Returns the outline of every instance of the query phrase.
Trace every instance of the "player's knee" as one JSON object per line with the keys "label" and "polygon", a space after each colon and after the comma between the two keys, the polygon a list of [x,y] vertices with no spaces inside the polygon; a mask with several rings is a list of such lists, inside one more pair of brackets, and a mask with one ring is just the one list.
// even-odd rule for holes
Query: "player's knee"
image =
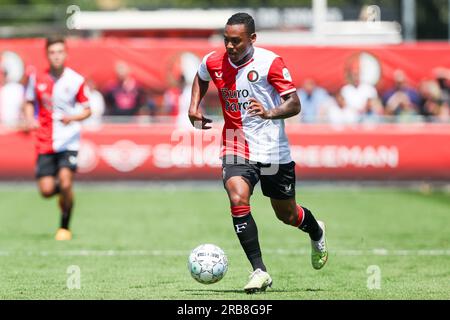
{"label": "player's knee", "polygon": [[72,184],[71,181],[62,181],[61,180],[59,188],[60,187],[61,194],[62,193],[66,193],[70,192],[72,188]]}
{"label": "player's knee", "polygon": [[49,198],[53,196],[55,193],[55,188],[54,186],[52,187],[42,187],[40,188],[40,192],[41,196],[45,198]]}
{"label": "player's knee", "polygon": [[60,176],[59,183],[59,188],[61,193],[66,193],[71,191],[72,187],[72,179],[69,177],[64,176]]}
{"label": "player's knee", "polygon": [[249,204],[248,198],[238,193],[233,193],[235,194],[231,194],[229,198],[230,198],[231,205],[232,207],[237,206],[248,206]]}

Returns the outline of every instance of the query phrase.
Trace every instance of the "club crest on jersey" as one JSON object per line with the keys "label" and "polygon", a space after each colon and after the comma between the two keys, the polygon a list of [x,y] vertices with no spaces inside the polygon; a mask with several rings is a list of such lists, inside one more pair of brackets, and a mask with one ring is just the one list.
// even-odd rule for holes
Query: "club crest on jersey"
{"label": "club crest on jersey", "polygon": [[259,75],[257,71],[253,70],[251,70],[247,75],[247,79],[251,82],[255,82],[259,79]]}
{"label": "club crest on jersey", "polygon": [[43,83],[39,83],[37,87],[39,91],[43,91],[42,92],[46,90],[47,88],[47,84]]}

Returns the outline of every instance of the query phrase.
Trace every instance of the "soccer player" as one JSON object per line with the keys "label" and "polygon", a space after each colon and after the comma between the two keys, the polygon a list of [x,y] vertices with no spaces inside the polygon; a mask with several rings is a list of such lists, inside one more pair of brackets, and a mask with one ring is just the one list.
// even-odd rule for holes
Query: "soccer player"
{"label": "soccer player", "polygon": [[284,119],[298,114],[302,108],[290,75],[281,57],[270,51],[253,46],[256,40],[254,19],[246,13],[235,13],[227,22],[224,31],[225,51],[208,53],[203,59],[193,82],[191,102],[189,110],[189,119],[196,128],[210,129],[211,120],[205,117],[199,109],[199,105],[209,86],[209,81],[213,81],[218,90],[225,122],[222,137],[223,182],[229,198],[232,218],[236,234],[254,270],[251,274],[244,290],[248,293],[263,291],[273,283],[263,261],[259,243],[257,226],[251,213],[250,200],[255,185],[260,181],[263,194],[270,198],[272,207],[278,219],[309,234],[312,248],[311,258],[312,266],[316,269],[321,269],[327,261],[328,255],[325,237],[325,227],[323,222],[316,220],[310,210],[296,203],[295,194],[295,163],[291,159],[288,141],[284,128]]}
{"label": "soccer player", "polygon": [[[55,236],[55,240],[71,240],[72,236],[69,225],[74,199],[72,188],[74,173],[77,167],[77,152],[79,148],[81,126],[79,122],[89,117],[91,113],[85,88],[85,81],[83,77],[72,69],[65,66],[65,62],[67,55],[65,42],[63,38],[46,39],[46,53],[50,68],[41,74],[31,75],[26,91],[26,102],[24,106],[24,113],[28,129],[36,129],[36,143],[37,155],[36,175],[39,191],[44,198],[49,198],[55,195],[59,194],[59,206],[61,213],[61,224]],[[75,107],[77,103],[81,104],[82,108]],[[37,114],[37,121],[35,117],[35,110]]]}

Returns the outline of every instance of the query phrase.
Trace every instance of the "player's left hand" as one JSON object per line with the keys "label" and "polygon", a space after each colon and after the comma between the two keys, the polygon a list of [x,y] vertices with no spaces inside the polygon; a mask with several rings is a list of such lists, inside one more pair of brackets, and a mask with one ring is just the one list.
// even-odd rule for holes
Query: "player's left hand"
{"label": "player's left hand", "polygon": [[61,122],[65,125],[67,125],[72,122],[72,121],[71,117],[67,116],[63,116],[61,120]]}
{"label": "player's left hand", "polygon": [[263,119],[270,119],[270,115],[269,113],[264,107],[261,103],[254,98],[249,98],[250,104],[247,110],[250,116],[255,117],[253,116],[258,116],[262,118]]}

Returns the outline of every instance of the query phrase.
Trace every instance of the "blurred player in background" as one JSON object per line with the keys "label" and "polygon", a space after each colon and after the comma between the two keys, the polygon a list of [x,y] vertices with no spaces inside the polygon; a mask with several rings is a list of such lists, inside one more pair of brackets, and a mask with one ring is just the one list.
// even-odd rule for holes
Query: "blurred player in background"
{"label": "blurred player in background", "polygon": [[[36,139],[37,155],[36,176],[40,193],[43,197],[48,198],[58,194],[61,213],[61,224],[55,236],[55,240],[71,240],[72,236],[69,225],[74,199],[72,188],[73,176],[77,168],[77,155],[79,147],[81,126],[79,122],[87,118],[91,115],[84,78],[72,69],[64,66],[67,55],[65,42],[63,38],[47,39],[46,52],[49,65],[49,69],[42,73],[31,76],[26,91],[26,102],[24,106],[24,113],[28,129],[36,129]],[[81,104],[82,109],[76,108],[77,103]],[[35,110],[37,114],[37,121],[35,117]]]}
{"label": "blurred player in background", "polygon": [[273,52],[253,46],[256,39],[254,19],[246,13],[237,13],[228,19],[224,32],[225,52],[212,52],[204,57],[194,80],[189,115],[192,125],[204,129],[209,129],[211,120],[206,118],[199,109],[200,102],[207,91],[211,79],[217,87],[225,120],[222,153],[224,186],[228,194],[235,231],[246,254],[254,270],[244,290],[248,293],[263,291],[273,282],[264,265],[259,244],[257,226],[251,214],[250,199],[255,185],[260,180],[263,194],[270,198],[272,207],[278,218],[285,223],[307,232],[311,238],[312,252],[312,264],[315,269],[320,269],[325,265],[328,255],[326,245],[324,223],[317,221],[308,209],[297,204],[295,198],[295,163],[291,159],[289,146],[284,127],[284,119],[294,116],[300,112],[300,102],[290,75],[282,59]]}

